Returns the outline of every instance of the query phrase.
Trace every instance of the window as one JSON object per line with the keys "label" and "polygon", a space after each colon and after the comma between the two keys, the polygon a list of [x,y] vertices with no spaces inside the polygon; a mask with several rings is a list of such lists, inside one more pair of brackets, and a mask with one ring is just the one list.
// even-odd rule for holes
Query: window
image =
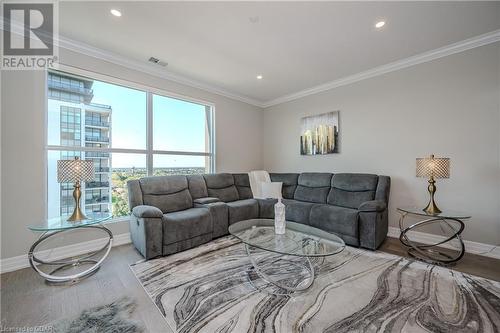
{"label": "window", "polygon": [[64,146],[80,146],[81,138],[81,126],[80,117],[81,111],[79,108],[69,107],[62,104],[60,108],[61,116],[61,121],[60,125],[61,131],[61,144]]}
{"label": "window", "polygon": [[116,84],[111,82],[117,80],[100,77],[95,79],[66,72],[50,71],[47,78],[48,91],[47,126],[48,214],[49,218],[73,213],[74,203],[72,195],[73,184],[69,183],[57,184],[56,166],[59,159],[71,159],[77,156],[82,159],[92,160],[95,168],[95,176],[93,180],[82,184],[82,195],[81,204],[86,213],[98,212],[111,213],[116,217],[128,215],[129,210],[126,184],[128,180],[152,175],[197,174],[213,172],[214,159],[213,122],[213,106],[207,104],[170,97],[166,94],[152,89],[122,82]]}

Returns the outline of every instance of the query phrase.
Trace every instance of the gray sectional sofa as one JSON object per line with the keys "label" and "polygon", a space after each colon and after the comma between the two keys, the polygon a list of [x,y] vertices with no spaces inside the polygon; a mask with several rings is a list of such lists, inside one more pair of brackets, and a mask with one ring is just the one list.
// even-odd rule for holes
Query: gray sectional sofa
{"label": "gray sectional sofa", "polygon": [[[201,175],[148,177],[128,182],[129,205],[132,211],[130,223],[131,238],[138,251],[147,259],[179,252],[202,244],[214,239],[228,234],[228,226],[238,221],[255,218],[274,218],[274,209],[275,199],[254,199],[250,188],[248,174],[236,174],[222,173]],[[286,220],[307,224],[337,234],[349,245],[375,249],[384,241],[388,230],[388,205],[390,186],[390,178],[386,176],[348,173],[337,174],[325,173],[270,173],[272,182],[283,182],[282,195],[286,210]]]}

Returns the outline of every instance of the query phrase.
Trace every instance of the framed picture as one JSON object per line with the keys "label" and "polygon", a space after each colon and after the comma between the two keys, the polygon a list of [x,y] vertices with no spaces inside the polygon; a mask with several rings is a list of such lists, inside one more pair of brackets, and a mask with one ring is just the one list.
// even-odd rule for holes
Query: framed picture
{"label": "framed picture", "polygon": [[302,118],[301,123],[300,149],[301,155],[319,155],[337,153],[339,152],[339,111],[334,111],[326,113]]}

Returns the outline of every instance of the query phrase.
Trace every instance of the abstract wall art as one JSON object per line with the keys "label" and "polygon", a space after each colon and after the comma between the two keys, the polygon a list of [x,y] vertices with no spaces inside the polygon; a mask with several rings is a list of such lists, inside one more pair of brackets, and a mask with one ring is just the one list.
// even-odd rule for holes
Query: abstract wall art
{"label": "abstract wall art", "polygon": [[319,155],[337,153],[339,152],[339,110],[327,113],[311,116],[301,118],[301,124],[300,149],[301,155]]}

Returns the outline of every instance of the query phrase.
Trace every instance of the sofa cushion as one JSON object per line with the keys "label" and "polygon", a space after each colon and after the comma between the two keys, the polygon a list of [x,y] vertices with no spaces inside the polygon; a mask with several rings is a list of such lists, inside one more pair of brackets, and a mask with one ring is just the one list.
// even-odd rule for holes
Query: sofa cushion
{"label": "sofa cushion", "polygon": [[293,199],[295,191],[297,186],[299,174],[291,173],[271,173],[270,178],[272,182],[282,182],[282,194],[283,198],[288,199]]}
{"label": "sofa cushion", "polygon": [[305,224],[309,224],[309,217],[311,209],[314,204],[312,203],[305,202],[289,199],[283,199],[282,201],[285,205],[285,218],[286,220]]}
{"label": "sofa cushion", "polygon": [[250,187],[249,176],[247,173],[242,173],[238,174],[233,174],[234,182],[235,185],[237,189],[240,201],[242,199],[248,199],[253,198],[253,194]]}
{"label": "sofa cushion", "polygon": [[208,189],[209,188],[217,189],[229,187],[234,185],[234,176],[228,173],[220,173],[218,174],[207,174],[203,175],[204,178]]}
{"label": "sofa cushion", "polygon": [[275,216],[275,204],[279,201],[276,199],[255,199],[258,201],[259,207],[259,218],[274,218]]}
{"label": "sofa cushion", "polygon": [[227,173],[222,173],[220,174],[210,174],[204,175],[205,181],[207,186],[208,196],[212,197],[216,197],[225,202],[229,202],[239,200],[238,190],[234,184],[234,179],[232,175]]}
{"label": "sofa cushion", "polygon": [[208,193],[207,188],[205,181],[205,180],[202,175],[189,175],[187,176],[188,184],[188,188],[190,192],[193,199],[203,198],[208,197]]}
{"label": "sofa cushion", "polygon": [[192,197],[188,189],[188,184],[186,176],[179,176],[170,176],[148,177],[140,179],[139,182],[143,195],[143,204],[153,206],[159,208],[163,213],[167,213],[184,210],[193,207]]}
{"label": "sofa cushion", "polygon": [[246,199],[242,200],[239,200],[231,202],[227,202],[229,218],[229,224],[233,224],[233,223],[244,220],[258,218],[259,216],[259,207],[258,203],[256,199]]}
{"label": "sofa cushion", "polygon": [[170,244],[185,240],[208,233],[212,233],[213,227],[211,216],[208,208],[191,208],[186,210],[164,214],[162,219],[164,227],[163,230],[163,236],[164,244]]}
{"label": "sofa cushion", "polygon": [[208,193],[210,197],[214,197],[218,198],[223,202],[230,202],[238,200],[239,196],[236,188],[233,184],[233,186],[227,187],[226,188],[214,189],[208,188]]}
{"label": "sofa cushion", "polygon": [[326,231],[342,235],[358,238],[358,210],[325,204],[323,205],[314,205],[311,210],[310,217],[310,225]]}
{"label": "sofa cushion", "polygon": [[357,174],[351,173],[347,174],[343,174],[335,174],[332,179],[332,187],[328,196],[327,202],[332,205],[356,209],[364,202],[374,200],[379,176],[370,174]]}
{"label": "sofa cushion", "polygon": [[294,198],[296,200],[308,202],[319,203],[326,203],[328,194],[331,188],[331,183],[332,173],[301,173],[298,178],[298,185],[295,191]]}

